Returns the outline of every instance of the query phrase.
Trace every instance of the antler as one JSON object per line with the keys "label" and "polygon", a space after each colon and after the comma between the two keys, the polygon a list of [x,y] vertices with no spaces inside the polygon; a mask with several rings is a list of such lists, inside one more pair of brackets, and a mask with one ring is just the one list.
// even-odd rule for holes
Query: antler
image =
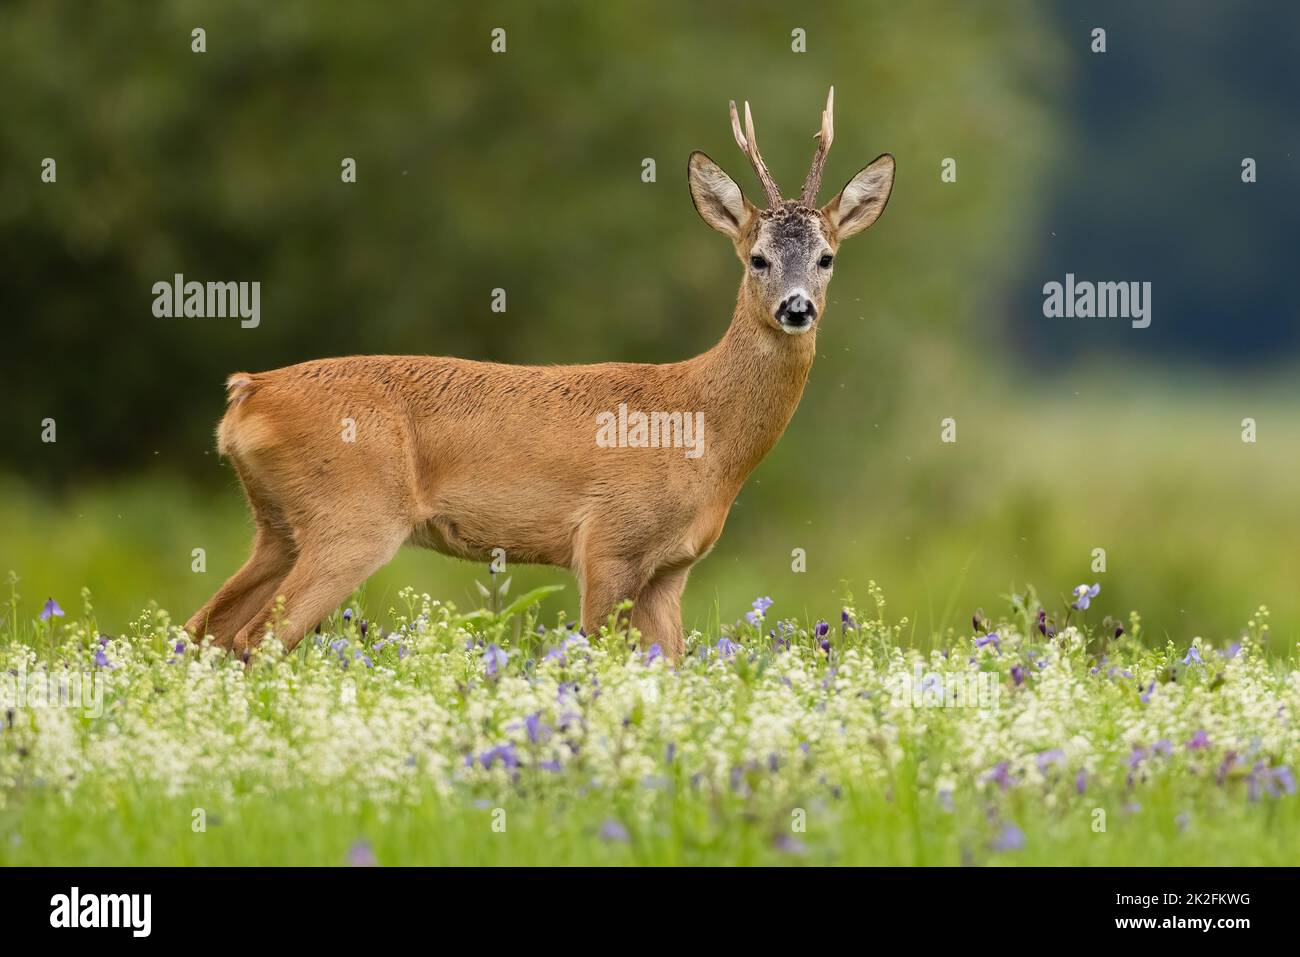
{"label": "antler", "polygon": [[730,104],[730,112],[733,134],[738,145],[749,159],[763,187],[770,208],[780,206],[782,202],[780,191],[766,166],[757,145],[752,118],[748,102],[744,103],[745,117],[745,133],[742,132],[734,99]]}
{"label": "antler", "polygon": [[823,111],[820,131],[814,135],[819,141],[817,151],[814,156],[810,170],[802,188],[801,203],[807,207],[815,204],[820,187],[827,154],[833,140],[833,103],[834,89],[832,85],[829,91],[825,110]]}

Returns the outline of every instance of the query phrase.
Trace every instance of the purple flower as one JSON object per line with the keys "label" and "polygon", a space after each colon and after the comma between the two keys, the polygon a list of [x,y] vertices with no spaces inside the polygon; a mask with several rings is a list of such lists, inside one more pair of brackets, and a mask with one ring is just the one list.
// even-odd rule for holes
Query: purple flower
{"label": "purple flower", "polygon": [[759,597],[754,600],[752,604],[752,610],[745,615],[746,620],[752,625],[756,625],[764,619],[767,610],[773,604],[773,600],[769,597]]}
{"label": "purple flower", "polygon": [[479,759],[484,769],[491,769],[499,760],[503,767],[510,769],[517,768],[519,763],[518,758],[515,753],[513,743],[498,745],[480,754]]}
{"label": "purple flower", "polygon": [[499,647],[494,643],[490,643],[483,653],[486,669],[486,676],[495,677],[499,671],[507,666],[509,655],[507,651]]}
{"label": "purple flower", "polygon": [[606,820],[601,826],[599,833],[599,838],[607,843],[616,842],[625,843],[629,842],[629,834],[625,827],[618,821],[612,818]]}
{"label": "purple flower", "polygon": [[1248,796],[1250,801],[1257,801],[1262,793],[1275,798],[1287,794],[1294,794],[1296,790],[1295,779],[1289,766],[1270,767],[1261,759],[1253,767],[1247,778]]}
{"label": "purple flower", "polygon": [[1148,704],[1155,688],[1155,682],[1153,681],[1148,684],[1145,690],[1141,692],[1140,699],[1143,704]]}
{"label": "purple flower", "polygon": [[1026,844],[1026,838],[1022,830],[1013,823],[1005,823],[998,835],[993,841],[990,846],[993,851],[998,852],[1014,851],[1023,849]]}
{"label": "purple flower", "polygon": [[1078,585],[1071,594],[1074,596],[1074,601],[1069,603],[1071,608],[1077,611],[1088,611],[1088,606],[1092,604],[1092,599],[1097,597],[1097,593],[1101,592],[1101,585],[1092,585],[1090,589],[1088,585]]}
{"label": "purple flower", "polygon": [[1188,665],[1194,662],[1197,664],[1204,664],[1198,648],[1194,645],[1189,648],[1186,656],[1182,660],[1183,665]]}
{"label": "purple flower", "polygon": [[1080,795],[1084,794],[1086,790],[1088,777],[1085,769],[1081,768],[1076,775],[1075,784],[1076,793]]}
{"label": "purple flower", "polygon": [[529,742],[533,744],[539,743],[545,733],[549,732],[549,727],[542,723],[540,717],[540,712],[536,712],[525,717],[524,721],[524,725]]}
{"label": "purple flower", "polygon": [[1240,653],[1242,646],[1241,642],[1239,640],[1228,647],[1227,649],[1220,651],[1220,655],[1226,659],[1233,659]]}
{"label": "purple flower", "polygon": [[102,648],[96,651],[94,658],[94,662],[97,667],[104,668],[111,668],[113,667]]}
{"label": "purple flower", "polygon": [[1100,588],[1099,584],[1095,584],[1089,587],[1085,584],[1081,584],[1074,589],[1072,593],[1075,599],[1071,607],[1077,610],[1088,610],[1091,600],[1099,594]]}
{"label": "purple flower", "polygon": [[350,622],[353,617],[353,610],[349,606],[344,612],[342,617],[344,622]]}
{"label": "purple flower", "polygon": [[1037,615],[1037,625],[1038,629],[1042,635],[1049,638],[1055,636],[1055,630],[1051,628],[1048,622],[1046,613],[1044,609],[1040,608]]}
{"label": "purple flower", "polygon": [[1036,757],[1037,766],[1040,772],[1045,772],[1052,765],[1063,761],[1065,756],[1063,750],[1058,749],[1052,749],[1039,753]]}
{"label": "purple flower", "polygon": [[52,617],[62,617],[66,614],[57,601],[51,597],[47,599],[39,616],[41,621],[47,621]]}
{"label": "purple flower", "polygon": [[360,634],[363,639],[367,636],[368,630],[368,620],[361,620],[359,624],[359,628]]}
{"label": "purple flower", "polygon": [[734,656],[740,646],[735,643],[723,635],[716,644],[715,649],[721,657],[729,659]]}
{"label": "purple flower", "polygon": [[778,852],[795,856],[804,856],[807,852],[806,847],[800,840],[789,834],[781,833],[776,836],[774,843],[775,848]]}
{"label": "purple flower", "polygon": [[992,781],[998,784],[1001,788],[1006,789],[1012,786],[1013,782],[1009,772],[1009,762],[1004,760],[995,765],[994,768],[987,772],[984,777],[986,781]]}
{"label": "purple flower", "polygon": [[175,643],[173,651],[175,655],[181,655],[185,652],[186,645],[183,640],[180,640]]}
{"label": "purple flower", "polygon": [[976,639],[976,649],[983,648],[991,643],[1000,654],[1000,639],[996,632],[989,633],[982,637]]}
{"label": "purple flower", "polygon": [[854,630],[856,626],[854,621],[847,608],[843,608],[841,616],[841,626],[842,632],[848,630]]}
{"label": "purple flower", "polygon": [[1204,729],[1200,729],[1186,742],[1185,747],[1189,750],[1195,750],[1204,749],[1209,747],[1209,741],[1207,733]]}
{"label": "purple flower", "polygon": [[349,850],[347,856],[347,864],[351,867],[378,867],[379,863],[370,844],[363,840],[354,843]]}
{"label": "purple flower", "polygon": [[824,620],[818,620],[814,627],[813,632],[814,637],[818,639],[824,638],[828,635],[829,629],[829,624]]}
{"label": "purple flower", "polygon": [[1026,673],[1022,667],[1017,664],[1010,669],[1010,673],[1015,685],[1019,686],[1023,685]]}
{"label": "purple flower", "polygon": [[1167,756],[1171,755],[1174,747],[1169,739],[1165,738],[1159,740],[1152,745],[1152,753]]}
{"label": "purple flower", "polygon": [[1235,768],[1239,760],[1235,751],[1230,751],[1225,754],[1216,773],[1216,784],[1223,785],[1231,771]]}
{"label": "purple flower", "polygon": [[644,660],[644,664],[648,665],[659,658],[663,657],[662,649],[660,643],[653,643],[647,650]]}

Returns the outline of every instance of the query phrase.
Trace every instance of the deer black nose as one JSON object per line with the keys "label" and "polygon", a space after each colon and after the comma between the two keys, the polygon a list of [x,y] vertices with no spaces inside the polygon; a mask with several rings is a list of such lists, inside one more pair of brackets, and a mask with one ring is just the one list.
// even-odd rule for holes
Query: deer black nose
{"label": "deer black nose", "polygon": [[794,293],[782,300],[776,311],[776,320],[784,326],[799,328],[810,325],[816,318],[816,308],[814,303],[802,293]]}

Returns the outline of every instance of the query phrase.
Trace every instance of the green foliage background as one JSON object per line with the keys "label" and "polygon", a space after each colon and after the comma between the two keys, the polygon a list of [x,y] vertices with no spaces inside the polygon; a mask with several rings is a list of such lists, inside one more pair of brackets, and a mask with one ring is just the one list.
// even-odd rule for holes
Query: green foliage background
{"label": "green foliage background", "polygon": [[[1086,29],[1038,3],[827,3],[797,10],[775,3],[512,4],[171,2],[132,12],[67,1],[0,7],[0,71],[7,115],[0,127],[0,255],[5,321],[0,566],[18,571],[28,604],[90,585],[106,621],[156,600],[182,617],[241,562],[250,532],[232,476],[211,448],[225,374],[344,353],[433,353],[531,363],[678,359],[705,349],[725,330],[740,274],[728,245],[695,218],[682,175],[689,150],[703,148],[756,192],[727,127],[727,99],[750,100],[768,163],[789,191],[803,179],[826,86],[836,85],[837,121],[825,195],[883,150],[898,157],[898,181],[886,216],[843,251],[809,389],[788,433],[741,494],[722,541],[688,588],[687,623],[735,620],[755,594],[772,594],[781,613],[835,614],[843,587],[875,578],[926,638],[1030,580],[1048,594],[1099,579],[1106,611],[1144,608],[1152,631],[1178,639],[1233,631],[1262,600],[1274,607],[1274,635],[1288,639],[1300,609],[1288,564],[1297,523],[1290,485],[1300,436],[1286,421],[1291,393],[1272,382],[1187,379],[1137,366],[1047,373],[1018,358],[1001,311],[1045,236],[1041,214],[1071,146],[1070,94],[1086,52]],[[262,326],[244,331],[232,320],[156,320],[150,287],[178,272],[192,278],[262,281]],[[405,554],[368,587],[381,597],[406,584],[465,603],[475,569],[427,554]],[[1244,414],[1268,423],[1258,448],[1239,442]],[[939,420],[958,417],[959,443],[939,445]],[[39,182],[43,157],[58,159],[58,185]],[[958,183],[939,181],[942,158],[958,158]],[[340,183],[342,157],[357,158],[358,183]],[[489,31],[507,29],[508,53],[490,53]],[[807,30],[808,53],[790,52],[791,27]],[[562,572],[531,570],[520,583],[567,580]],[[488,310],[493,287],[509,292],[504,316]],[[1108,549],[1107,573],[1089,571],[1093,547]],[[42,444],[39,422],[57,419],[58,443]],[[189,51],[193,27],[206,28],[208,53]],[[208,572],[190,572],[192,548],[207,549]],[[793,548],[808,550],[808,572],[791,573]],[[656,159],[657,182],[641,182],[643,158]]]}

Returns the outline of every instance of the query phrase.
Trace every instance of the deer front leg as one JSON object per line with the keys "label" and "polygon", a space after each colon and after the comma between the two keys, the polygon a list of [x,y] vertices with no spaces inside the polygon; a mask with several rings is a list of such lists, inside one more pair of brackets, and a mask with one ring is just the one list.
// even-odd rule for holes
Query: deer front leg
{"label": "deer front leg", "polygon": [[641,632],[643,645],[647,647],[657,643],[665,654],[672,662],[678,662],[685,650],[681,613],[681,598],[689,572],[689,567],[659,573],[643,588],[632,609],[631,624]]}
{"label": "deer front leg", "polygon": [[[649,576],[633,562],[624,559],[587,557],[578,571],[581,593],[581,618],[583,630],[590,636],[598,635],[601,627],[606,625],[618,604],[628,600],[636,601]],[[628,614],[622,613],[617,624],[624,628],[628,622]]]}

